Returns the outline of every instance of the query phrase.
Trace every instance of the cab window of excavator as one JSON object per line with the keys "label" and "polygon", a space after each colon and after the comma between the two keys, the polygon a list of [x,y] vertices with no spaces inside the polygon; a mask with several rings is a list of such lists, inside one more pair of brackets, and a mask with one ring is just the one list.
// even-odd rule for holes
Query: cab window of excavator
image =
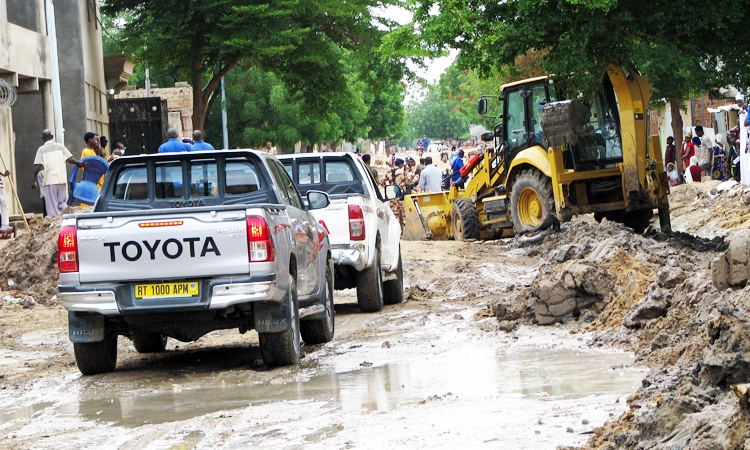
{"label": "cab window of excavator", "polygon": [[541,124],[541,116],[543,107],[547,104],[547,90],[545,84],[540,84],[532,87],[530,99],[531,103],[532,126],[533,138],[531,145],[539,145],[543,146],[543,136]]}
{"label": "cab window of excavator", "polygon": [[615,102],[610,102],[604,92],[600,91],[596,96],[590,107],[591,115],[588,125],[579,136],[579,141],[577,145],[578,155],[581,161],[594,161],[621,160],[623,153],[620,137],[618,132],[613,107],[617,107]]}
{"label": "cab window of excavator", "polygon": [[508,148],[511,153],[516,151],[527,144],[526,135],[526,120],[525,116],[526,108],[526,101],[523,88],[506,94],[505,103],[506,107],[505,122],[507,132],[505,139],[508,145]]}

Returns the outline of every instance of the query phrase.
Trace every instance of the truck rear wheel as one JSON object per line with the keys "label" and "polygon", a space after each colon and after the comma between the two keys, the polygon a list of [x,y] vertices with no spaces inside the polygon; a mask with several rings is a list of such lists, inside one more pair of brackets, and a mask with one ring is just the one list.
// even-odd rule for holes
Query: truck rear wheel
{"label": "truck rear wheel", "polygon": [[554,198],[550,179],[541,172],[535,169],[522,171],[513,183],[510,197],[511,219],[516,233],[532,231],[539,226],[547,215],[555,212]]}
{"label": "truck rear wheel", "polygon": [[135,333],[132,337],[133,344],[137,352],[142,353],[156,353],[163,352],[166,347],[168,339],[167,335],[159,333]]}
{"label": "truck rear wheel", "polygon": [[357,274],[356,282],[358,305],[362,312],[376,312],[381,311],[384,303],[383,296],[383,288],[379,246],[375,246],[374,253],[373,263],[371,267],[365,269]]}
{"label": "truck rear wheel", "polygon": [[288,308],[288,318],[290,325],[287,330],[281,332],[265,333],[259,333],[259,341],[262,359],[267,366],[271,368],[281,366],[298,364],[301,351],[299,310],[298,305],[296,279],[291,273],[289,276],[289,285],[287,294]]}
{"label": "truck rear wheel", "polygon": [[399,248],[399,255],[397,271],[396,270],[397,280],[388,280],[383,283],[383,298],[384,304],[388,305],[402,303],[404,298],[403,291],[403,272],[401,252]]}
{"label": "truck rear wheel", "polygon": [[105,335],[104,340],[97,342],[73,343],[76,362],[80,372],[84,375],[92,375],[111,372],[115,370],[117,355],[117,334]]}
{"label": "truck rear wheel", "polygon": [[317,344],[329,342],[333,339],[335,327],[335,314],[333,302],[333,281],[332,262],[329,260],[327,264],[325,285],[323,291],[323,302],[325,317],[320,319],[304,320],[300,321],[300,330],[303,341],[307,344]]}
{"label": "truck rear wheel", "polygon": [[451,210],[451,222],[454,240],[476,240],[480,238],[480,228],[478,212],[475,206],[471,200],[467,198],[461,198],[454,201]]}

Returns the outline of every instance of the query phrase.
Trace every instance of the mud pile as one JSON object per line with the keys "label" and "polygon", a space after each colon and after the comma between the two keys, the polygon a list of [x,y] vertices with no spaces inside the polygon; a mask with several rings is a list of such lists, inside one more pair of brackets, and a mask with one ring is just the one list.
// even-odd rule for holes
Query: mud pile
{"label": "mud pile", "polygon": [[[38,304],[49,305],[56,303],[58,279],[57,258],[57,241],[62,217],[51,218],[47,217],[35,223],[30,223],[30,230],[19,233],[17,237],[0,249],[0,291],[18,292],[17,296],[31,296]],[[90,211],[90,207],[76,207],[67,209],[65,213],[73,213]]]}
{"label": "mud pile", "polygon": [[725,236],[734,230],[750,229],[750,186],[741,185],[732,180],[724,182],[714,181],[686,184],[672,187],[669,196],[673,230],[685,232],[704,237]]}
{"label": "mud pile", "polygon": [[[642,387],[628,401],[630,409],[619,418],[598,429],[585,448],[598,449],[643,448],[718,449],[750,448],[750,421],[747,384],[750,379],[750,288],[724,285],[718,291],[712,282],[713,260],[735,261],[739,258],[721,238],[709,240],[678,233],[668,236],[655,232],[640,236],[617,223],[577,221],[562,225],[562,232],[547,237],[537,246],[525,247],[528,254],[539,256],[544,262],[536,278],[528,286],[512,286],[493,302],[493,311],[504,329],[512,329],[519,322],[542,324],[568,323],[571,328],[594,332],[594,344],[616,344],[636,352],[637,364],[652,368]],[[740,241],[729,237],[735,249]],[[512,246],[522,246],[518,239]]]}

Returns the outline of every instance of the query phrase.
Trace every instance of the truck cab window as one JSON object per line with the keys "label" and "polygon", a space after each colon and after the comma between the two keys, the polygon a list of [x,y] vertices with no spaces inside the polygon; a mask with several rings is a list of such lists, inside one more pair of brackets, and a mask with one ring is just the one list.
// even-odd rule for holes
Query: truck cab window
{"label": "truck cab window", "polygon": [[148,186],[147,169],[145,165],[135,165],[127,167],[118,173],[114,191],[114,199],[121,200],[148,200]]}
{"label": "truck cab window", "polygon": [[218,197],[218,172],[216,163],[208,161],[190,161],[190,188],[192,197]]}

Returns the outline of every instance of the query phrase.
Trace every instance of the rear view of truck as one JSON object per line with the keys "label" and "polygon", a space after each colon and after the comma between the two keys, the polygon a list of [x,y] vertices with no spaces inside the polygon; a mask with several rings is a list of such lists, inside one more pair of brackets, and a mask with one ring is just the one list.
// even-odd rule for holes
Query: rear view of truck
{"label": "rear view of truck", "polygon": [[[70,337],[74,344],[76,361],[82,373],[91,374],[115,370],[117,335],[130,337],[139,353],[164,351],[168,336],[189,343],[213,330],[237,328],[241,332],[257,328],[264,362],[270,367],[297,363],[300,351],[300,328],[307,331],[306,341],[323,341],[332,339],[333,321],[326,313],[326,302],[332,302],[326,280],[330,267],[327,237],[297,196],[296,202],[278,193],[281,166],[274,158],[267,162],[247,151],[239,155],[166,157],[162,156],[124,158],[112,167],[94,213],[64,216],[59,239],[60,298],[69,314]],[[328,201],[323,193],[313,193],[309,202]],[[316,325],[300,327],[300,315]],[[322,336],[311,335],[310,330],[319,330]],[[308,302],[300,307],[299,298]]]}

